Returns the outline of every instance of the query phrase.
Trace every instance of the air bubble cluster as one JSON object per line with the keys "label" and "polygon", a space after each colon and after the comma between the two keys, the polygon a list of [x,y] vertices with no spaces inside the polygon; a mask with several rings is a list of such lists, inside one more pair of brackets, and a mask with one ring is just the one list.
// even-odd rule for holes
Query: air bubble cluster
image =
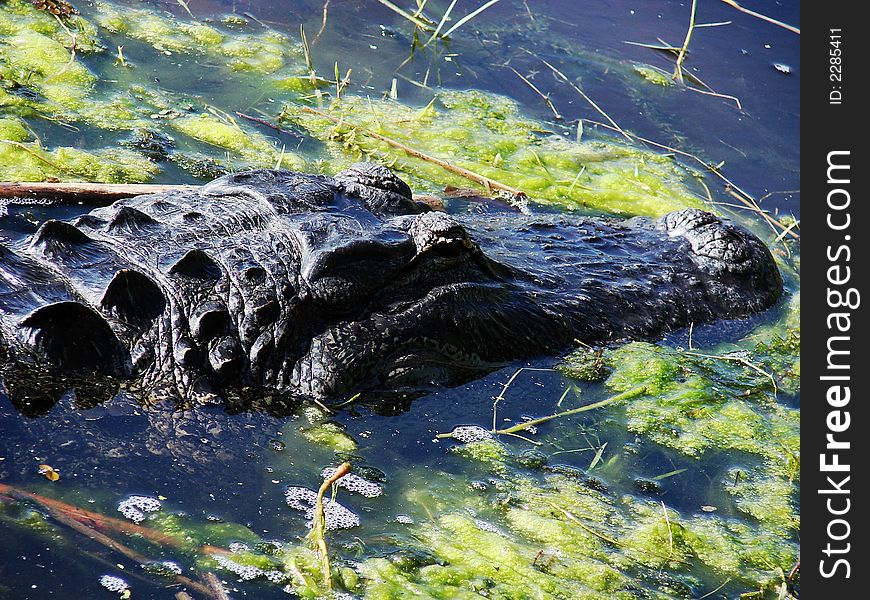
{"label": "air bubble cluster", "polygon": [[414,524],[414,520],[411,516],[404,514],[400,514],[395,517],[395,522],[403,524]]}
{"label": "air bubble cluster", "polygon": [[240,580],[247,581],[265,575],[265,571],[257,567],[248,565],[243,565],[223,555],[214,554],[210,556],[220,567],[237,575]]}
{"label": "air bubble cluster", "polygon": [[119,593],[129,589],[128,583],[123,579],[119,577],[111,575],[102,575],[99,581],[102,586],[110,591]]}
{"label": "air bubble cluster", "polygon": [[232,552],[238,553],[239,552],[250,551],[250,547],[245,543],[236,541],[229,544],[228,549]]}
{"label": "air bubble cluster", "polygon": [[454,428],[451,434],[453,438],[462,443],[468,443],[493,439],[493,436],[491,432],[479,426],[459,426]]}
{"label": "air bubble cluster", "polygon": [[324,417],[324,413],[316,407],[312,406],[307,406],[303,411],[306,419],[309,423],[313,425],[323,421]]}
{"label": "air bubble cluster", "polygon": [[182,574],[182,567],[175,562],[166,560],[168,561],[157,561],[146,563],[141,565],[144,570],[151,574],[166,577],[171,577]]}
{"label": "air bubble cluster", "polygon": [[129,519],[138,524],[144,521],[148,512],[155,512],[161,508],[161,504],[159,500],[155,498],[146,496],[138,496],[134,495],[127,498],[119,503],[117,510]]}
{"label": "air bubble cluster", "polygon": [[277,584],[285,583],[290,578],[287,573],[281,572],[283,571],[273,569],[265,572],[264,574],[267,580],[268,580],[272,583]]}
{"label": "air bubble cluster", "polygon": [[230,558],[224,555],[215,554],[210,556],[220,567],[237,575],[240,580],[247,581],[255,579],[259,577],[263,577],[273,583],[278,584],[284,583],[288,580],[289,576],[285,573],[277,569],[265,570],[255,566],[241,564]]}
{"label": "air bubble cluster", "polygon": [[[356,514],[337,502],[333,501],[324,502],[325,526],[327,530],[351,528],[360,525],[360,519]],[[301,487],[289,487],[284,494],[288,505],[297,510],[304,511],[305,515],[308,520],[308,527],[312,526],[315,510],[317,495],[314,491]]]}
{"label": "air bubble cluster", "polygon": [[4,198],[0,200],[0,217],[4,217],[8,215],[8,207],[12,205],[24,205],[28,206],[33,205],[48,205],[52,204],[52,200],[48,199],[12,198]]}
{"label": "air bubble cluster", "polygon": [[502,533],[499,528],[495,525],[489,522],[482,519],[475,519],[475,525],[482,531],[499,534],[503,534]]}
{"label": "air bubble cluster", "polygon": [[[367,498],[372,498],[380,496],[383,492],[382,486],[377,483],[372,482],[352,473],[348,473],[341,478],[336,483],[337,485],[351,492],[358,493]],[[333,476],[337,469],[334,467],[328,467],[323,470],[321,474],[324,480],[328,479]]]}

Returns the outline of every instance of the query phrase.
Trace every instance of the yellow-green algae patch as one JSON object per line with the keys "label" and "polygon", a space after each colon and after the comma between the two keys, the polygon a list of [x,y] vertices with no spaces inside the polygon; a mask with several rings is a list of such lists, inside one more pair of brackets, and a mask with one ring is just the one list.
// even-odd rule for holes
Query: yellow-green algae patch
{"label": "yellow-green algae patch", "polygon": [[0,181],[41,181],[47,179],[65,181],[97,181],[111,183],[131,183],[148,181],[159,172],[159,167],[139,153],[124,149],[99,149],[91,152],[69,147],[61,147],[51,151],[46,150],[35,143],[11,143],[7,141],[0,141]]}
{"label": "yellow-green algae patch", "polygon": [[182,116],[166,120],[170,128],[198,141],[229,151],[258,166],[266,165],[294,170],[304,169],[305,162],[292,151],[280,152],[269,140],[259,133],[243,130],[238,124],[222,120],[210,114],[201,114],[193,116]]}
{"label": "yellow-green algae patch", "polygon": [[[712,505],[732,505],[766,530],[788,538],[799,528],[796,487],[800,466],[799,410],[779,402],[777,396],[796,389],[799,378],[799,298],[796,294],[782,307],[782,316],[773,324],[760,327],[736,344],[725,344],[709,350],[682,350],[638,342],[605,351],[601,357],[610,373],[604,384],[616,392],[644,387],[645,393],[632,399],[616,410],[623,412],[627,430],[696,460],[728,460],[730,464],[713,484],[708,499]],[[585,373],[588,352],[578,354],[581,373]],[[569,357],[566,371],[570,373],[573,359]]]}
{"label": "yellow-green algae patch", "polygon": [[305,409],[303,413],[304,423],[295,428],[305,439],[314,444],[334,451],[338,453],[351,453],[357,449],[357,443],[341,426],[328,420],[326,413],[314,406]]}
{"label": "yellow-green algae patch", "polygon": [[14,117],[0,117],[0,139],[8,141],[19,142],[27,140],[30,136],[22,119]]}
{"label": "yellow-green algae patch", "polygon": [[147,43],[156,50],[168,55],[175,53],[201,55],[220,61],[234,71],[254,71],[258,73],[274,73],[290,62],[295,62],[302,58],[301,48],[279,32],[272,31],[256,34],[235,32],[231,34],[202,23],[184,21],[145,9],[118,8],[108,3],[100,2],[96,4],[98,10],[94,17],[97,24],[110,33]]}
{"label": "yellow-green algae patch", "polygon": [[617,497],[598,490],[581,477],[553,474],[540,476],[513,470],[508,474],[491,471],[487,486],[462,486],[461,479],[428,473],[425,480],[409,478],[406,499],[423,516],[423,523],[410,529],[422,559],[411,564],[373,557],[358,564],[365,598],[391,598],[408,591],[420,597],[573,598],[636,598],[640,589],[647,598],[697,598],[727,579],[737,583],[737,589],[765,589],[772,593],[783,585],[782,567],[789,568],[797,557],[797,547],[777,531],[735,519],[703,514],[686,516],[655,501],[644,500],[628,495]]}
{"label": "yellow-green algae patch", "polygon": [[491,471],[503,473],[506,470],[505,461],[508,456],[508,452],[505,446],[497,440],[491,439],[484,439],[471,442],[454,447],[454,452],[459,455],[471,460],[477,461],[486,465]]}
{"label": "yellow-green algae patch", "polygon": [[87,102],[97,78],[90,70],[77,60],[64,43],[71,45],[71,40],[64,38],[62,33],[54,32],[42,33],[24,23],[18,26],[15,31],[0,37],[0,73],[6,89],[1,104],[13,103],[4,98],[11,95],[9,86],[25,85],[43,98],[49,108],[55,107],[59,110],[78,110]]}
{"label": "yellow-green algae patch", "polygon": [[333,140],[330,149],[335,160],[340,162],[372,156],[407,175],[419,189],[438,192],[445,186],[469,187],[470,182],[425,159],[416,158],[382,140],[365,134],[370,131],[528,194],[535,201],[558,205],[569,209],[590,208],[616,213],[657,216],[676,209],[702,204],[686,187],[686,172],[669,157],[658,155],[610,140],[572,141],[551,131],[542,123],[523,117],[516,102],[504,97],[477,91],[438,90],[432,103],[423,109],[406,106],[393,101],[347,96],[332,104],[327,113],[339,123],[287,106],[283,114],[285,118],[301,124],[318,138]]}
{"label": "yellow-green algae patch", "polygon": [[638,64],[633,67],[635,72],[641,77],[648,82],[658,86],[667,87],[674,85],[673,79],[664,73],[647,65]]}

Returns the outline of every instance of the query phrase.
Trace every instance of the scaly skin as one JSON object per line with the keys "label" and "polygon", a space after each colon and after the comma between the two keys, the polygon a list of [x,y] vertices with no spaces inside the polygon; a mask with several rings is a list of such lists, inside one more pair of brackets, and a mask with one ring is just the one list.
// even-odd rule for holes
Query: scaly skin
{"label": "scaly skin", "polygon": [[140,196],[92,211],[70,223],[49,220],[27,241],[0,250],[0,351],[17,364],[44,367],[61,374],[98,374],[131,380],[151,396],[176,398],[187,405],[213,400],[241,387],[272,391],[292,397],[335,398],[364,389],[417,389],[463,382],[511,360],[558,352],[578,339],[588,343],[625,339],[654,339],[669,330],[724,318],[739,318],[771,306],[781,293],[782,282],[769,251],[755,236],[696,208],[669,214],[656,221],[640,219],[622,222],[548,214],[525,216],[510,214],[453,216],[424,209],[412,201],[409,187],[383,167],[361,162],[331,178],[278,171],[256,171],[222,177],[196,191]]}

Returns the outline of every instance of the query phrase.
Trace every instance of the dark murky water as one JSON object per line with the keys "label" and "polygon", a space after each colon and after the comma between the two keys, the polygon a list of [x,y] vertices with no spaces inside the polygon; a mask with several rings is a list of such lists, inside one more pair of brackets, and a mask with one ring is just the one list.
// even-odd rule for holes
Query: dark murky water
{"label": "dark murky water", "polygon": [[[393,77],[402,102],[426,104],[428,92],[407,81],[440,80],[441,86],[490,90],[518,99],[530,115],[549,120],[553,113],[507,66],[528,75],[559,111],[566,129],[578,118],[602,119],[570,88],[560,83],[540,62],[541,57],[554,63],[571,78],[580,77],[585,91],[623,127],[660,143],[692,152],[711,164],[724,162],[727,175],[771,211],[799,216],[799,37],[736,12],[721,2],[700,2],[699,22],[730,24],[696,30],[686,67],[716,92],[740,98],[741,111],[733,100],[646,85],[634,91],[608,82],[607,61],[646,63],[670,69],[671,57],[626,42],[656,43],[657,37],[679,46],[685,34],[690,2],[648,1],[504,0],[483,14],[435,58],[425,51],[393,74],[408,55],[412,26],[379,3],[332,0],[326,26],[312,53],[318,72],[331,72],[334,64],[353,69],[355,84],[377,95],[391,88]],[[146,414],[124,396],[83,411],[70,393],[44,414],[24,417],[0,392],[0,482],[39,491],[65,486],[66,501],[108,512],[128,493],[167,497],[167,506],[204,519],[220,519],[245,524],[268,540],[304,530],[301,516],[287,509],[282,492],[288,484],[316,487],[321,467],[335,462],[334,452],[294,439],[303,417],[223,416],[217,420],[226,431],[209,443],[209,425],[190,426],[188,441],[161,440]],[[462,472],[462,467],[433,436],[458,424],[491,424],[493,398],[519,365],[512,365],[479,381],[422,397],[398,414],[384,416],[364,407],[346,409],[334,417],[359,444],[355,452],[366,465],[380,470],[397,490],[410,473]],[[97,581],[99,573],[125,573],[97,545],[77,554],[63,540],[23,535],[0,519],[0,598],[113,597]],[[690,466],[694,475],[664,479],[661,499],[678,510],[703,504],[706,482],[717,480],[725,466],[712,459],[700,468],[670,452],[649,445],[619,470],[628,477],[608,481],[615,493],[632,492],[633,477],[650,478]],[[294,37],[301,22],[309,33],[320,29],[322,2],[195,0],[188,4],[195,14],[246,12]],[[498,411],[503,418],[547,414],[570,382],[555,372],[531,371],[518,378]],[[553,428],[574,428],[566,434],[575,441],[584,436],[594,448],[606,440],[612,449],[634,441],[606,412]],[[9,237],[25,235],[46,218],[68,218],[82,211],[75,207],[14,207],[0,222],[0,232]],[[363,528],[338,538],[343,544],[373,536],[395,515],[404,513],[401,499],[388,496],[356,506],[363,516]],[[155,72],[154,77],[185,79],[193,91],[207,96],[214,85],[205,69],[190,65],[175,73]],[[133,574],[134,598],[171,598],[175,591]],[[769,16],[799,26],[798,2],[770,2],[763,6]],[[586,469],[592,459],[591,452],[563,453],[557,461]],[[51,485],[36,472],[39,463],[49,463],[62,474],[59,482]],[[286,597],[279,588],[243,587],[251,598]],[[717,326],[694,331],[696,343],[712,342],[723,335]],[[582,72],[590,63],[589,54],[579,58],[562,50],[568,46],[601,58],[601,69]],[[734,204],[717,179],[707,180],[717,201]],[[190,456],[191,438],[206,439],[203,461]],[[734,216],[760,227],[752,213],[735,207]],[[605,397],[600,385],[585,386],[583,397]],[[236,96],[254,101],[257,90],[234,90]],[[449,2],[432,2],[431,13],[439,16]],[[178,4],[166,1],[158,5],[181,16]],[[669,341],[685,345],[684,332]],[[544,360],[530,366],[551,367],[553,360]],[[55,143],[70,132],[58,131]]]}

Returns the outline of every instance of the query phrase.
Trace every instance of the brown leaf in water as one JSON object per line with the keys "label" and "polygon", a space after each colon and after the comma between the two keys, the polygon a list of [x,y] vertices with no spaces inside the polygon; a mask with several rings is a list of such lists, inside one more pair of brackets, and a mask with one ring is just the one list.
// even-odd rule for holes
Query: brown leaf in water
{"label": "brown leaf in water", "polygon": [[51,481],[55,481],[59,480],[60,476],[59,472],[54,469],[51,465],[45,464],[40,464],[38,468],[40,474],[44,475],[47,479]]}

